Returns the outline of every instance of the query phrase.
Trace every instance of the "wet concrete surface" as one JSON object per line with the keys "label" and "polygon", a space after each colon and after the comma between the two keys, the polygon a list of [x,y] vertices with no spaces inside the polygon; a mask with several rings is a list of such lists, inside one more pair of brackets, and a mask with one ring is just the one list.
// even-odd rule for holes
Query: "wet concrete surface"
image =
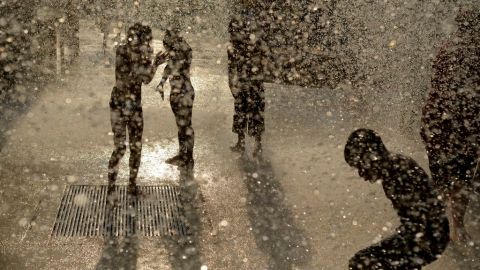
{"label": "wet concrete surface", "polygon": [[[357,127],[370,127],[379,131],[390,149],[411,155],[426,169],[426,157],[420,141],[407,140],[386,118],[370,122],[358,111],[347,110],[341,95],[333,90],[305,88],[268,84],[266,94],[267,104],[264,160],[256,163],[248,153],[244,158],[228,150],[236,139],[231,129],[233,102],[227,83],[226,64],[226,43],[206,36],[187,36],[194,50],[192,81],[196,91],[193,122],[195,133],[195,166],[190,170],[180,170],[165,163],[165,159],[175,154],[177,149],[177,131],[168,101],[162,101],[154,89],[160,74],[143,91],[145,126],[141,168],[138,181],[140,185],[172,184],[181,185],[188,220],[195,230],[187,237],[139,237],[115,239],[91,238],[51,238],[50,234],[63,191],[68,184],[105,184],[108,159],[113,148],[108,103],[114,80],[113,67],[99,65],[100,35],[85,26],[81,33],[81,60],[62,81],[48,85],[38,102],[10,128],[0,159],[1,194],[0,199],[0,263],[7,269],[143,269],[313,269],[338,270],[347,268],[348,260],[355,252],[392,233],[399,221],[379,185],[366,184],[343,160],[343,145],[350,132]],[[431,270],[480,269],[475,253],[459,254],[457,247],[450,247],[443,257],[424,269]],[[127,157],[121,163],[118,184],[126,184],[128,176]],[[470,217],[469,230],[479,240],[478,224]],[[251,151],[252,141],[248,140],[247,153]],[[161,41],[155,40],[157,50]]]}

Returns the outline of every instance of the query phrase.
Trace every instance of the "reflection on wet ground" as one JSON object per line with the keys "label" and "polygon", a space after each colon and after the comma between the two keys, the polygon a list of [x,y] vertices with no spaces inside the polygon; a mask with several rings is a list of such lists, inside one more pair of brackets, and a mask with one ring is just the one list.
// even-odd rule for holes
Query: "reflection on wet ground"
{"label": "reflection on wet ground", "polygon": [[175,155],[177,150],[176,142],[162,142],[160,143],[155,143],[152,145],[147,144],[142,150],[142,175],[147,179],[155,180],[156,179],[175,179],[178,174],[175,168],[167,164],[163,161]]}
{"label": "reflection on wet ground", "polygon": [[[178,146],[176,141],[172,140],[161,140],[163,141],[150,142],[152,143],[147,142],[143,144],[140,172],[140,180],[137,182],[142,185],[157,184],[165,179],[178,179],[178,172],[176,168],[163,162],[177,153]],[[127,179],[129,174],[128,159],[126,158],[121,160],[119,170],[119,181],[123,181]],[[94,159],[98,159],[104,156],[108,156],[111,150],[109,146],[102,149],[105,155],[98,155],[98,153],[92,153],[91,156],[87,152],[85,157],[85,159],[91,161]],[[129,153],[127,150],[126,156],[128,157]],[[99,161],[100,162],[104,162],[103,160]]]}

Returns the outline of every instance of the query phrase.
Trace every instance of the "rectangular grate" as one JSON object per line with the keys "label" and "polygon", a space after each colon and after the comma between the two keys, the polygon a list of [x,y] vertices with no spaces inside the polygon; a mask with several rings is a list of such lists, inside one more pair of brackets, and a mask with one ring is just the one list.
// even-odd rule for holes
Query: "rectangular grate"
{"label": "rectangular grate", "polygon": [[142,194],[139,198],[127,196],[127,186],[115,186],[113,193],[116,200],[115,207],[107,202],[107,185],[71,185],[66,188],[60,205],[52,232],[52,237],[107,236],[126,236],[134,234],[146,236],[175,235],[187,235],[187,229],[180,202],[180,193],[178,187],[169,185],[153,186],[138,186]]}

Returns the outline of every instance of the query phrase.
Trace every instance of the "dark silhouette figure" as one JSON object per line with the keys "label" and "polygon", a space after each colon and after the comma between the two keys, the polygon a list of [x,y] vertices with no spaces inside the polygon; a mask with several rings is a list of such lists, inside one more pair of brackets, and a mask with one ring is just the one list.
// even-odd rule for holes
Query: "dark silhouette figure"
{"label": "dark silhouette figure", "polygon": [[114,149],[109,162],[108,181],[110,193],[114,185],[118,172],[118,166],[120,159],[124,156],[126,149],[126,139],[128,130],[130,153],[129,168],[130,166],[129,188],[128,186],[129,193],[134,194],[137,192],[136,185],[136,179],[140,165],[142,144],[143,122],[143,115],[141,103],[141,84],[147,84],[151,81],[159,65],[165,62],[166,56],[162,51],[157,54],[153,63],[151,57],[153,50],[150,45],[152,38],[151,29],[147,26],[137,23],[128,29],[127,43],[118,47],[116,51],[115,75],[116,79],[115,85],[111,94],[110,105],[112,130],[114,135]]}
{"label": "dark silhouette figure", "polygon": [[480,11],[464,10],[457,15],[458,31],[452,40],[443,46],[434,60],[431,87],[423,110],[421,135],[427,150],[432,178],[447,200],[451,214],[452,225],[452,240],[466,241],[470,238],[464,228],[464,219],[472,189],[480,183],[478,179],[478,168],[480,149]]}
{"label": "dark silhouette figure", "polygon": [[157,87],[157,91],[161,93],[163,100],[163,86],[168,79],[171,87],[170,98],[170,104],[173,111],[178,129],[179,153],[174,157],[167,159],[167,163],[174,165],[183,166],[193,161],[194,135],[194,130],[192,126],[192,113],[195,94],[194,89],[190,80],[190,70],[192,59],[192,49],[184,39],[180,37],[178,32],[173,30],[167,30],[163,41],[164,47],[168,51],[169,59],[163,73],[162,79]]}
{"label": "dark silhouette figure", "polygon": [[380,138],[374,131],[366,129],[358,129],[351,134],[346,144],[344,153],[346,162],[351,166],[357,168],[361,177],[370,182],[381,180],[386,197],[390,200],[400,219],[401,225],[396,229],[397,233],[375,245],[369,247],[356,253],[349,263],[349,269],[353,270],[360,269],[381,269],[418,270],[422,267],[436,260],[446,248],[449,241],[449,226],[445,211],[445,206],[433,184],[423,169],[411,158],[398,154],[394,154],[388,151]]}
{"label": "dark silhouette figure", "polygon": [[254,156],[258,155],[262,152],[261,137],[265,129],[264,117],[265,103],[265,98],[263,82],[264,80],[264,68],[266,59],[265,46],[262,40],[260,22],[255,21],[256,15],[250,10],[244,9],[239,16],[235,16],[230,20],[229,29],[231,45],[228,51],[228,66],[229,86],[234,98],[234,111],[232,131],[238,135],[238,142],[230,149],[235,152],[244,152],[245,148],[245,131],[250,136],[255,138]]}

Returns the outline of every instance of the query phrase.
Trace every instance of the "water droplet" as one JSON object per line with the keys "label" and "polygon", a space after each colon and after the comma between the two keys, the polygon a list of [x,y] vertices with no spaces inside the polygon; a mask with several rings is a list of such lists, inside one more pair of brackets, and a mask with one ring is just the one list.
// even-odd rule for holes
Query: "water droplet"
{"label": "water droplet", "polygon": [[227,220],[223,220],[218,224],[222,227],[225,227],[229,225],[228,221]]}
{"label": "water droplet", "polygon": [[80,194],[76,196],[75,195],[74,201],[75,205],[79,206],[83,206],[87,204],[89,200],[87,196],[84,194]]}
{"label": "water droplet", "polygon": [[18,223],[20,223],[18,224],[22,227],[26,227],[28,223],[28,222],[27,218],[23,217],[25,218],[21,218]]}

